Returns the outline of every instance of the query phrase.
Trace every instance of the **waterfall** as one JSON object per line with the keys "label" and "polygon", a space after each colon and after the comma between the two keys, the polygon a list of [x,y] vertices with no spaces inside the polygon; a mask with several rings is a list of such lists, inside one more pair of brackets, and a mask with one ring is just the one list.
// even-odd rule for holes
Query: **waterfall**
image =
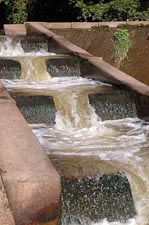
{"label": "waterfall", "polygon": [[15,39],[13,39],[7,36],[1,36],[0,39],[0,56],[11,56],[9,55],[13,56],[20,55],[24,54],[24,51],[21,45],[20,41],[19,41]]}
{"label": "waterfall", "polygon": [[73,129],[81,129],[93,126],[98,120],[99,119],[94,109],[89,103],[88,95],[83,93],[73,93],[65,92],[60,95],[54,97],[55,106],[57,111],[56,118],[56,126],[54,126],[58,129],[64,130]]}
{"label": "waterfall", "polygon": [[[63,213],[62,224],[85,225],[91,224],[92,225],[149,225],[148,209],[149,193],[149,168],[148,161],[149,157],[148,153],[149,143],[149,124],[137,118],[134,102],[126,91],[116,91],[111,85],[79,77],[65,77],[67,66],[64,70],[60,64],[55,76],[59,76],[59,71],[63,71],[63,77],[59,77],[52,78],[47,71],[46,60],[53,58],[54,60],[69,57],[65,55],[57,55],[53,53],[41,52],[32,52],[28,53],[23,50],[21,44],[7,37],[0,45],[0,58],[14,60],[19,62],[21,66],[21,79],[8,80],[4,79],[2,81],[8,90],[16,100],[18,106],[37,137],[62,177],[63,188]],[[54,75],[56,69],[53,64],[49,69]],[[77,63],[77,70],[80,76],[80,71]],[[80,213],[79,208],[84,213]],[[75,199],[75,193],[78,194]]]}
{"label": "waterfall", "polygon": [[46,52],[42,51],[38,53],[34,52],[29,52],[31,53],[25,52],[21,45],[21,42],[12,38],[3,36],[0,41],[0,58],[3,59],[9,59],[20,62],[21,68],[21,79],[28,82],[36,82],[44,80],[49,80],[51,79],[50,75],[47,71],[46,60],[47,59],[54,55],[56,55]]}

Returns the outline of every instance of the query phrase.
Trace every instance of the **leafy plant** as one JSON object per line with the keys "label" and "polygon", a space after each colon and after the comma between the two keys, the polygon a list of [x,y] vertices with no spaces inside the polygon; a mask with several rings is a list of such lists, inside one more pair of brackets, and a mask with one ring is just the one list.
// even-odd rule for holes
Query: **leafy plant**
{"label": "leafy plant", "polygon": [[15,1],[15,5],[12,9],[12,13],[10,18],[12,19],[13,23],[20,23],[20,24],[25,22],[27,19],[28,14],[27,11],[27,1],[25,0],[17,0]]}
{"label": "leafy plant", "polygon": [[27,6],[28,4],[28,0],[0,0],[0,3],[4,3],[5,4],[7,8],[6,13],[8,15],[6,15],[8,22],[12,23],[16,23],[20,24],[25,22],[27,20],[28,14]]}
{"label": "leafy plant", "polygon": [[144,4],[142,4],[141,0],[113,0],[109,1],[105,0],[99,0],[95,1],[95,0],[90,1],[82,0],[70,0],[71,4],[72,2],[74,6],[75,7],[80,10],[80,14],[78,18],[78,19],[88,21],[116,21],[137,20],[148,20],[149,16],[149,5],[146,0],[144,0]]}
{"label": "leafy plant", "polygon": [[119,68],[122,62],[126,57],[127,59],[127,54],[131,45],[130,34],[129,36],[128,30],[122,29],[117,29],[114,34],[114,51],[115,63],[118,68]]}

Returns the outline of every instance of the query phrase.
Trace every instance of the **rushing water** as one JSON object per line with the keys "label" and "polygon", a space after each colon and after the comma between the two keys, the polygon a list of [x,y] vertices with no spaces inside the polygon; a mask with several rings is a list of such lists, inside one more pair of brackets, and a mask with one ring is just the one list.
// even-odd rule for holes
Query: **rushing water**
{"label": "rushing water", "polygon": [[50,53],[45,51],[45,50],[38,52],[35,51],[31,52],[25,52],[23,48],[22,47],[20,42],[16,42],[16,40],[8,37],[3,39],[6,40],[1,42],[0,43],[0,59],[7,59],[17,61],[20,63],[21,67],[21,77],[20,75],[21,80],[23,80],[29,82],[45,80],[50,80],[51,78],[50,74],[48,73],[46,64],[46,60],[53,58],[66,58],[69,56],[65,55],[57,55],[54,53]]}
{"label": "rushing water", "polygon": [[[30,63],[25,63],[30,57],[38,58],[37,70],[41,72],[37,74],[36,79],[32,78],[35,74],[31,72],[28,73],[29,79],[17,80],[9,80],[3,79],[2,81],[6,87],[13,96],[49,96],[53,98],[56,114],[54,119],[53,114],[53,110],[48,112],[52,114],[53,124],[47,123],[42,123],[30,124],[33,131],[44,148],[61,175],[63,183],[65,184],[63,192],[63,209],[62,224],[73,224],[124,225],[149,225],[149,166],[148,162],[149,158],[149,124],[137,118],[135,113],[133,118],[123,118],[116,120],[102,120],[97,112],[105,109],[101,108],[96,109],[90,104],[89,97],[90,94],[107,94],[119,93],[111,85],[86,79],[75,77],[52,78],[40,76],[42,71],[46,71],[46,66],[42,67],[44,56],[50,53],[30,53],[26,54],[21,51],[17,55],[21,58],[25,57],[24,66],[26,71],[30,71]],[[4,46],[2,47],[0,57],[16,58],[15,51],[18,51],[18,45],[13,50],[13,55],[10,56],[9,50]],[[125,189],[131,188],[131,193],[125,193]],[[45,113],[39,110],[39,114]],[[3,52],[6,48],[6,53]]]}

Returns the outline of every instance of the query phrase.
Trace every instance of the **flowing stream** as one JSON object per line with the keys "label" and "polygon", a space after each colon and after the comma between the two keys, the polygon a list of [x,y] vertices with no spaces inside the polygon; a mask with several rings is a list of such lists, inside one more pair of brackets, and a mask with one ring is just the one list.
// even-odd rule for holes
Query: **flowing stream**
{"label": "flowing stream", "polygon": [[[20,109],[28,121],[29,115],[40,114],[41,121],[35,122],[33,117],[29,123],[34,133],[61,175],[63,187],[62,196],[63,201],[62,206],[62,215],[61,220],[63,225],[70,224],[75,224],[122,225],[149,225],[149,166],[148,162],[149,158],[149,124],[146,122],[136,117],[136,112],[132,103],[127,107],[118,103],[107,103],[100,109],[100,104],[91,104],[89,95],[98,96],[99,103],[101,97],[109,95],[119,96],[119,90],[115,90],[112,85],[79,77],[51,77],[47,70],[46,60],[52,57],[59,60],[70,56],[62,54],[49,53],[45,51],[25,53],[20,43],[13,44],[11,39],[9,38],[0,44],[0,58],[15,60],[21,64],[21,74],[20,79],[1,79],[4,85],[16,100],[18,105],[20,104],[20,98],[24,101],[20,107]],[[104,119],[105,108],[108,108],[109,114],[109,119]],[[52,123],[43,121],[41,117],[48,118],[50,113]],[[113,119],[120,110],[122,110],[122,116],[118,119]],[[42,97],[47,97],[45,105]],[[33,102],[33,107],[31,111],[29,110]],[[29,106],[24,108],[27,101]],[[39,101],[34,102],[37,96]],[[114,114],[110,111],[114,109]],[[104,113],[100,114],[101,110]],[[97,101],[95,96],[95,103]]]}

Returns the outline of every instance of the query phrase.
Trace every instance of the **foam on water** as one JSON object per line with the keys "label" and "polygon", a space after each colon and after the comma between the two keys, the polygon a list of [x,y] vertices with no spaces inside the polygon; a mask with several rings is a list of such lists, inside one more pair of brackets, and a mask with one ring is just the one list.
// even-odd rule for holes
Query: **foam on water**
{"label": "foam on water", "polygon": [[[55,124],[52,128],[47,124],[31,124],[33,131],[48,154],[56,160],[58,156],[69,156],[75,160],[70,162],[75,175],[81,171],[81,173],[92,170],[95,174],[102,173],[108,173],[120,171],[126,175],[129,181],[131,188],[137,214],[135,218],[129,219],[126,223],[118,222],[108,222],[106,218],[98,223],[89,223],[92,225],[149,225],[148,207],[149,197],[149,178],[148,174],[149,168],[148,161],[149,157],[148,153],[149,143],[149,124],[136,118],[127,118],[119,120],[113,120],[103,121],[96,115],[95,111],[90,105],[88,99],[88,94],[101,92],[112,91],[112,87],[110,85],[86,79],[73,77],[74,78],[53,78],[50,80],[46,69],[45,60],[51,53],[40,52],[38,53],[25,53],[20,43],[14,43],[11,38],[7,38],[4,43],[0,43],[0,57],[13,58],[19,60],[23,69],[22,78],[25,81],[17,80],[1,80],[6,88],[14,95],[36,95],[53,96],[54,101],[57,111]],[[80,168],[75,167],[77,156],[88,158],[93,161],[90,169],[88,161],[80,161]],[[99,163],[93,163],[96,158]],[[38,60],[32,62],[33,57]],[[33,82],[38,80],[40,77],[40,82]],[[41,66],[43,73],[43,78],[41,71]],[[85,163],[85,169],[82,167]],[[82,221],[81,225],[86,223]],[[25,70],[28,65],[29,69]],[[45,57],[41,59],[40,57]]]}
{"label": "foam on water", "polygon": [[91,223],[91,225],[136,225],[136,221],[133,217],[132,219],[129,219],[127,223],[115,222],[108,222],[107,219],[102,220],[101,222],[95,223]]}
{"label": "foam on water", "polygon": [[21,75],[20,79],[30,82],[35,81],[37,82],[43,80],[49,80],[52,78],[51,77],[47,70],[46,60],[52,58],[65,58],[69,56],[63,55],[56,55],[55,53],[51,53],[44,50],[40,50],[39,52],[34,51],[30,52],[25,52],[21,45],[21,41],[13,39],[9,37],[4,36],[0,42],[0,58],[3,59],[7,59],[17,61],[20,63],[21,67]]}
{"label": "foam on water", "polygon": [[54,90],[58,92],[59,90],[62,91],[67,90],[65,89],[72,91],[80,91],[84,90],[83,88],[87,89],[85,90],[95,89],[96,87],[105,88],[103,87],[112,88],[112,85],[103,83],[103,82],[91,80],[89,79],[78,77],[55,77],[51,79],[50,82],[47,80],[36,82],[28,82],[18,79],[9,80],[5,79],[1,79],[2,82],[8,90],[9,91],[14,93],[17,92],[18,89],[23,91],[21,92],[24,93],[26,88],[26,92],[33,92],[34,94],[34,90],[45,91],[45,94],[47,94],[46,90]]}
{"label": "foam on water", "polygon": [[[149,145],[149,124],[139,119],[126,118],[121,120],[114,120],[102,122],[103,121],[98,121],[94,127],[77,130],[65,131],[56,127],[49,127],[45,124],[31,125],[33,131],[42,145],[49,155],[55,161],[62,157],[62,167],[68,176],[79,176],[81,170],[81,176],[91,173],[96,174],[101,173],[108,173],[120,171],[124,173],[128,179],[130,184],[134,200],[135,208],[137,213],[135,218],[129,219],[126,223],[118,222],[110,222],[105,219],[95,224],[91,223],[93,225],[148,225],[149,221],[148,211],[149,191],[149,179],[148,174],[149,168],[148,161],[149,157],[148,153]],[[89,222],[83,222],[81,219],[81,224],[89,225]],[[64,158],[68,158],[69,162]],[[79,225],[74,223],[73,223],[75,225]]]}
{"label": "foam on water", "polygon": [[8,37],[3,37],[2,41],[1,39],[0,42],[0,56],[13,56],[20,55],[24,54],[24,51],[22,47],[20,42],[14,42],[12,38]]}
{"label": "foam on water", "polygon": [[6,58],[21,57],[21,56],[32,57],[47,56],[51,55],[52,56],[57,54],[53,53],[50,53],[43,49],[42,49],[38,52],[33,52],[35,51],[29,52],[25,52],[21,44],[21,41],[19,40],[15,40],[15,38],[12,38],[8,36],[3,36],[0,40],[0,57]]}
{"label": "foam on water", "polygon": [[137,161],[142,159],[134,154],[139,151],[140,151],[142,147],[147,147],[149,146],[147,134],[149,131],[149,125],[145,126],[143,125],[143,121],[136,119],[127,118],[127,119],[118,120],[114,121],[107,121],[103,122],[95,120],[95,125],[89,128],[85,128],[78,130],[74,129],[74,130],[67,129],[67,131],[62,130],[61,123],[54,127],[50,127],[45,124],[39,124],[31,125],[34,132],[37,136],[39,140],[44,146],[48,153],[56,154],[77,155],[95,155],[99,157],[103,160],[117,159],[120,160],[129,160],[135,157]]}

